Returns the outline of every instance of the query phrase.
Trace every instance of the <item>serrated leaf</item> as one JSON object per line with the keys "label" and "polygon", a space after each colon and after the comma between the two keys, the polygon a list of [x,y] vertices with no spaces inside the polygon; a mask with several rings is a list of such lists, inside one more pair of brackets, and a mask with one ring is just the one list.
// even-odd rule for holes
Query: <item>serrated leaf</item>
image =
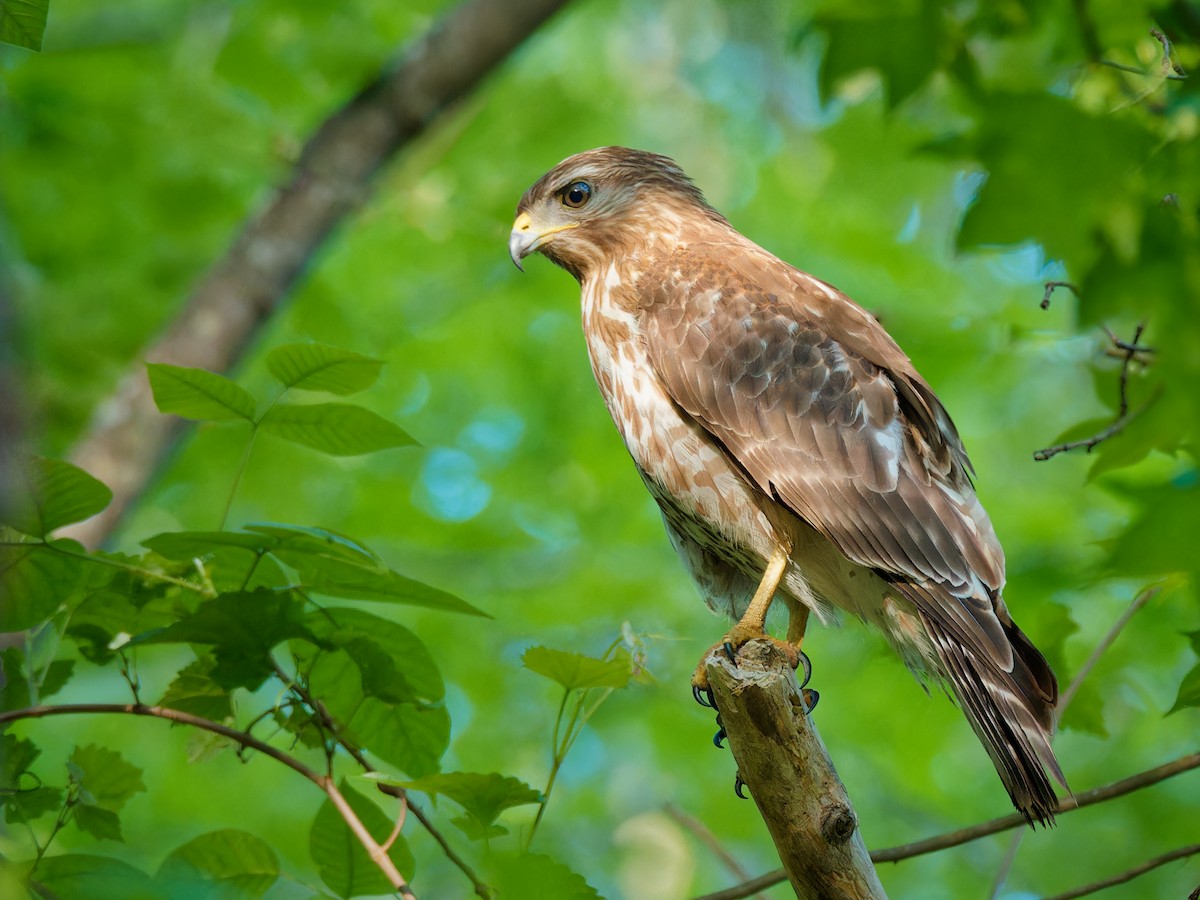
{"label": "serrated leaf", "polygon": [[68,854],[43,858],[37,867],[37,881],[48,889],[56,900],[96,900],[100,898],[119,898],[123,900],[163,900],[148,875],[130,865],[112,857],[83,854]]}
{"label": "serrated leaf", "polygon": [[268,369],[284,386],[315,391],[323,391],[342,396],[353,394],[368,388],[378,379],[383,362],[355,352],[317,343],[297,343],[278,347],[268,353],[266,361]]}
{"label": "serrated leaf", "polygon": [[416,444],[415,440],[399,426],[362,407],[344,403],[323,403],[307,405],[280,404],[273,407],[264,416],[261,423],[263,429],[284,439],[335,456],[355,456],[391,448]]}
{"label": "serrated leaf", "polygon": [[[53,547],[69,543],[54,541],[50,545],[36,544],[14,544],[0,545],[0,632],[20,631],[43,622],[74,595],[81,583],[85,561],[75,557],[56,552]],[[71,547],[79,546],[70,542]]]}
{"label": "serrated leaf", "polygon": [[495,824],[483,827],[474,817],[467,815],[451,817],[450,822],[464,834],[469,840],[476,841],[490,840],[508,834],[509,830],[503,826]]}
{"label": "serrated leaf", "polygon": [[484,829],[492,825],[504,810],[518,806],[540,803],[543,799],[542,794],[519,779],[494,773],[487,774],[456,772],[431,775],[417,780],[402,783],[403,787],[434,795],[446,796],[457,803]]}
{"label": "serrated leaf", "polygon": [[236,419],[254,421],[257,403],[251,394],[226,377],[203,369],[148,363],[147,370],[156,405],[160,411],[195,420],[216,421]]}
{"label": "serrated leaf", "polygon": [[[0,733],[0,803],[4,803],[6,796],[37,784],[36,780],[32,780],[27,784],[23,783],[22,777],[40,754],[40,749],[28,739],[19,738],[8,732]],[[11,648],[7,653],[13,652],[17,648]]]}
{"label": "serrated leaf", "polygon": [[117,812],[132,795],[146,790],[140,769],[126,761],[119,753],[97,745],[76,746],[67,763],[80,773],[78,781],[83,790],[89,795],[92,804]]}
{"label": "serrated leaf", "polygon": [[114,811],[100,806],[79,803],[72,808],[72,820],[79,829],[99,840],[105,839],[124,842],[121,830],[119,815]]}
{"label": "serrated leaf", "polygon": [[1184,676],[1180,685],[1175,702],[1168,711],[1168,715],[1189,707],[1200,707],[1200,665],[1197,665]]}
{"label": "serrated leaf", "polygon": [[[348,898],[356,895],[392,893],[393,887],[378,866],[373,863],[362,844],[352,832],[330,799],[319,808],[310,832],[310,853],[322,880],[338,897]],[[356,791],[343,779],[338,788],[353,811],[377,842],[385,841],[392,829],[392,824],[378,806]],[[415,863],[404,838],[400,835],[387,853],[406,880],[411,878]]]}
{"label": "serrated leaf", "polygon": [[418,636],[406,627],[362,610],[343,607],[333,607],[309,614],[305,624],[322,642],[336,648],[350,648],[361,638],[369,639],[390,657],[395,668],[415,695],[426,702],[440,701],[445,695],[444,684],[438,667],[432,655]]}
{"label": "serrated leaf", "polygon": [[130,644],[179,643],[196,643],[212,646],[216,663],[209,673],[216,683],[226,689],[243,687],[254,690],[275,671],[269,651],[278,643],[294,638],[314,639],[304,625],[303,601],[291,593],[259,589],[254,591],[225,593],[203,603],[191,614],[164,628],[142,633],[133,638]]}
{"label": "serrated leaf", "polygon": [[48,10],[49,0],[0,0],[0,42],[6,43],[36,51],[41,51]]}
{"label": "serrated leaf", "polygon": [[233,714],[231,694],[214,680],[212,675],[214,664],[211,660],[199,659],[182,669],[170,683],[160,702],[162,706],[193,714],[219,723]]}
{"label": "serrated leaf", "polygon": [[34,537],[45,537],[60,527],[85,520],[104,510],[112,500],[112,492],[108,487],[78,467],[63,461],[39,457],[31,459],[23,466],[6,511],[6,524],[18,531]]}
{"label": "serrated leaf", "polygon": [[602,687],[621,688],[626,686],[630,678],[630,668],[628,659],[621,657],[611,660],[604,660],[576,653],[557,650],[541,646],[526,650],[522,658],[524,666],[530,670],[556,682],[568,690]]}
{"label": "serrated leaf", "polygon": [[63,792],[58,787],[40,786],[32,789],[23,789],[11,794],[0,793],[0,804],[5,808],[5,821],[10,823],[19,822],[31,822],[51,812],[57,812],[62,808]]}
{"label": "serrated leaf", "polygon": [[234,829],[224,829],[200,835],[177,848],[169,854],[156,874],[155,881],[170,891],[169,896],[180,896],[184,885],[203,891],[203,896],[229,900],[254,900],[267,892],[277,881],[280,871],[278,860],[272,848],[260,838],[250,833]]}
{"label": "serrated leaf", "polygon": [[517,898],[524,900],[601,900],[600,895],[579,875],[563,864],[544,854],[525,854],[515,855],[493,854],[490,858],[491,876],[488,880],[499,896]]}

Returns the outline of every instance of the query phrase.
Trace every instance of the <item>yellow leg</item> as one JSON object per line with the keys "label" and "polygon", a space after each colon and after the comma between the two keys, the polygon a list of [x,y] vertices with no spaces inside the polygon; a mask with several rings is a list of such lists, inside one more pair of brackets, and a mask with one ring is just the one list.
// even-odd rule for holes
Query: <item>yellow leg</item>
{"label": "yellow leg", "polygon": [[781,546],[777,546],[770,559],[763,577],[744,614],[722,640],[704,653],[693,675],[692,682],[694,690],[703,691],[707,689],[706,661],[709,655],[719,648],[725,648],[726,652],[735,651],[750,640],[757,638],[767,638],[781,648],[794,666],[799,664],[799,651],[791,644],[792,628],[790,624],[788,642],[771,639],[766,635],[764,626],[767,613],[789,562],[789,552]]}

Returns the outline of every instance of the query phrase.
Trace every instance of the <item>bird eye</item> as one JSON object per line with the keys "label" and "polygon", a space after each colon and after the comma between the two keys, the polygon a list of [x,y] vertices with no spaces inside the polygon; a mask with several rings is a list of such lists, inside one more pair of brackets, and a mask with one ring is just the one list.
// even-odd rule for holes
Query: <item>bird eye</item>
{"label": "bird eye", "polygon": [[590,198],[592,191],[591,187],[587,182],[579,181],[568,185],[560,194],[560,198],[563,205],[572,209],[579,209],[586,205]]}

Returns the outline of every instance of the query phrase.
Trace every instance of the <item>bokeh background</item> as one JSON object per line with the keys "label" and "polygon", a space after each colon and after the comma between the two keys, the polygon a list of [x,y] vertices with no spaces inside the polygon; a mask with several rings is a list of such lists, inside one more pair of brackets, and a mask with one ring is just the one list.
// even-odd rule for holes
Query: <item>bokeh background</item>
{"label": "bokeh background", "polygon": [[[492,621],[410,610],[395,614],[428,643],[447,681],[454,736],[444,769],[504,773],[544,785],[557,692],[520,666],[521,652],[536,643],[598,655],[627,627],[641,637],[651,678],[613,695],[594,717],[564,766],[536,846],[569,865],[607,898],[688,898],[737,880],[666,807],[698,817],[752,874],[779,864],[753,804],[734,798],[732,757],[711,747],[712,717],[691,701],[687,679],[700,653],[724,631],[686,579],[591,381],[573,280],[538,258],[517,273],[505,249],[515,203],[527,186],[567,154],[613,143],[671,154],[740,230],[780,256],[838,286],[881,317],[955,416],[978,473],[978,489],[1008,553],[1009,606],[1067,683],[1142,587],[1167,587],[1135,617],[1078,692],[1056,746],[1072,788],[1085,790],[1196,750],[1197,710],[1166,714],[1197,657],[1184,633],[1197,629],[1194,429],[1196,424],[1198,111],[1194,81],[1166,77],[1151,26],[1167,27],[1183,68],[1197,63],[1200,12],[1189,2],[793,3],[776,0],[582,0],[567,7],[381,173],[361,207],[313,257],[299,286],[231,375],[260,396],[270,389],[262,356],[280,343],[315,339],[386,360],[384,376],[362,401],[411,432],[423,446],[335,461],[263,435],[234,504],[229,525],[266,520],[318,525],[361,538],[401,571],[458,594],[492,614]],[[44,52],[0,48],[0,236],[22,397],[30,444],[42,454],[65,458],[97,409],[292,164],[308,133],[444,12],[448,4],[53,0]],[[873,848],[902,843],[1008,812],[1008,802],[985,754],[951,702],[926,695],[877,636],[853,622],[809,632],[820,727]],[[147,789],[126,807],[124,846],[64,831],[60,846],[114,854],[152,869],[170,847],[211,828],[240,827],[268,837],[291,876],[270,897],[310,896],[307,825],[323,797],[269,762],[208,753],[185,730],[114,717],[25,723],[57,766],[77,743],[103,742],[145,769]],[[1000,896],[1041,897],[1112,873],[1194,839],[1200,782],[1190,775],[1063,819],[1057,829],[1026,837]],[[123,550],[162,530],[215,528],[246,436],[236,425],[191,427],[110,542]],[[1011,841],[1006,834],[880,870],[892,897],[986,897]],[[1143,318],[1160,359],[1130,376],[1135,406],[1162,390],[1154,408],[1108,445],[1035,463],[1032,454],[1081,422],[1095,432],[1115,416],[1120,361],[1105,355],[1104,323],[1126,338]],[[412,833],[419,896],[467,896],[467,884],[420,831]],[[1109,893],[1112,897],[1185,896],[1200,880],[1200,865],[1183,861]],[[110,670],[71,684],[61,700],[123,700],[123,685]],[[147,695],[163,689],[179,661],[168,653],[141,657]],[[1040,309],[1046,281],[1071,280],[1082,298],[1062,288]],[[2,852],[17,856],[21,834],[0,832]],[[519,809],[505,819],[515,832],[528,822]],[[484,852],[449,829],[465,854]]]}

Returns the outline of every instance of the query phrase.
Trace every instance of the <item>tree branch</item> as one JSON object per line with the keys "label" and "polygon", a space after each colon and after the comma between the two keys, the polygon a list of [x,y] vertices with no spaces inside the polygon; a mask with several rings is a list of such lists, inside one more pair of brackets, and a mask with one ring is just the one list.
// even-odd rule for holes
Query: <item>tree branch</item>
{"label": "tree branch", "polygon": [[1131,341],[1127,342],[1120,339],[1109,329],[1105,329],[1113,345],[1109,352],[1123,360],[1119,380],[1119,406],[1117,416],[1109,426],[1087,438],[1067,442],[1035,451],[1033,455],[1036,461],[1045,461],[1060,453],[1082,448],[1089,453],[1096,446],[1119,434],[1133,421],[1149,409],[1162,393],[1160,384],[1143,405],[1131,411],[1128,400],[1128,381],[1130,365],[1135,361],[1144,361],[1146,355],[1153,352],[1153,348],[1138,344],[1145,327],[1139,323]]}
{"label": "tree branch", "polygon": [[178,420],[160,415],[155,408],[141,358],[220,371],[230,369],[300,276],[309,259],[338,225],[365,201],[373,177],[380,167],[467,93],[567,0],[468,0],[450,11],[428,34],[411,46],[402,59],[330,117],[311,136],[288,180],[246,224],[223,259],[218,261],[196,287],[176,320],[157,341],[138,355],[138,363],[126,373],[113,395],[99,406],[89,429],[73,449],[72,460],[113,489],[114,500],[100,516],[61,532],[93,548],[100,545],[147,482],[178,433]]}
{"label": "tree branch", "polygon": [[739,650],[736,665],[721,651],[708,655],[706,668],[721,725],[726,732],[742,781],[750,791],[769,830],[797,896],[817,900],[870,900],[886,896],[867,854],[852,805],[812,721],[793,674],[778,651],[768,641],[753,640]]}
{"label": "tree branch", "polygon": [[[869,855],[873,863],[895,862],[961,845],[998,833],[1027,825],[1022,814],[1014,813],[961,829],[900,846],[873,851]],[[1184,756],[1160,766],[1103,786],[1061,800],[1054,814],[1059,815],[1110,800],[1156,784],[1166,779],[1200,767],[1200,752]],[[724,891],[705,895],[695,900],[739,900],[787,879],[784,869],[778,869]]]}
{"label": "tree branch", "polygon": [[292,756],[243,731],[188,713],[166,707],[129,704],[84,703],[78,704],[46,705],[0,712],[0,726],[14,721],[64,715],[93,714],[123,714],[161,719],[187,725],[225,737],[243,747],[250,747],[296,771],[325,792],[374,862],[382,870],[396,890],[408,897],[412,897],[411,889],[388,855],[373,838],[338,789],[333,777],[320,774]]}
{"label": "tree branch", "polygon": [[1109,878],[1087,884],[1071,890],[1045,898],[1045,900],[1069,900],[1098,892],[1107,888],[1128,882],[1154,869],[1170,862],[1200,854],[1200,844],[1193,844],[1166,853],[1131,868]]}

